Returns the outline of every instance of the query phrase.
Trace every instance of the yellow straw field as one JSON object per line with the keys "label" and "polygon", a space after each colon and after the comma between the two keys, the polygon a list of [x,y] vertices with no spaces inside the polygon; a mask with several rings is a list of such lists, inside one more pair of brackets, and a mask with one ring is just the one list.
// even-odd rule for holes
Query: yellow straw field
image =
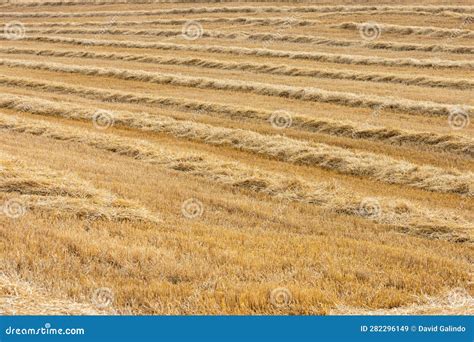
{"label": "yellow straw field", "polygon": [[25,1],[0,2],[0,314],[82,314],[183,315],[274,314],[279,315],[474,314],[474,125],[474,6],[467,1],[377,2],[352,3],[348,1],[231,2],[127,0]]}

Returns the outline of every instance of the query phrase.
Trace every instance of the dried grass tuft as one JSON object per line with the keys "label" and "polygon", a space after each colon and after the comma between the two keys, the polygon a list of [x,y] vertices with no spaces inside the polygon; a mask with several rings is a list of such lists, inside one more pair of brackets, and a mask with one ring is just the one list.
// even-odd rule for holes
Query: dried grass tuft
{"label": "dried grass tuft", "polygon": [[0,194],[4,203],[14,200],[26,209],[40,210],[54,213],[58,215],[72,215],[80,218],[91,219],[123,220],[136,221],[159,222],[158,217],[133,202],[122,199],[111,193],[104,190],[99,190],[89,183],[70,173],[62,173],[47,169],[30,166],[19,160],[1,151],[0,156]]}
{"label": "dried grass tuft", "polygon": [[35,287],[30,283],[20,279],[19,277],[0,272],[0,314],[3,315],[106,315],[114,314],[112,310],[99,308],[92,304],[80,303],[69,300],[58,298],[54,298],[42,289]]}

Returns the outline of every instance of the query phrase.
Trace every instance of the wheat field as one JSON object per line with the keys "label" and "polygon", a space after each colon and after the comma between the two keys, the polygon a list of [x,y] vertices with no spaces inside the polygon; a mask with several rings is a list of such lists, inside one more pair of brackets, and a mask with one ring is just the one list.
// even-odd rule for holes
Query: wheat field
{"label": "wheat field", "polygon": [[289,1],[282,2],[93,0],[0,1],[0,314],[138,315],[253,314],[293,315],[454,314],[474,314],[474,223],[474,97],[474,7],[468,0],[411,2]]}

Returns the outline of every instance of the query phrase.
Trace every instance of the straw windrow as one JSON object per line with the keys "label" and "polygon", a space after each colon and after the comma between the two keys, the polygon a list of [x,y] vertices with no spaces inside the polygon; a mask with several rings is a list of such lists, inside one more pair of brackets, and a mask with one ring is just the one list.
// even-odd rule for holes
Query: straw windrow
{"label": "straw windrow", "polygon": [[63,215],[73,215],[81,218],[154,222],[159,222],[158,218],[147,210],[132,202],[122,199],[107,191],[97,189],[87,182],[70,173],[66,174],[43,168],[32,166],[4,152],[0,152],[0,194],[7,200],[4,212],[9,212],[8,199],[13,200],[18,203],[26,209],[41,210]]}
{"label": "straw windrow", "polygon": [[[38,70],[42,70],[102,77],[110,77],[118,79],[138,81],[163,85],[171,85],[194,88],[229,91],[284,98],[294,99],[304,101],[329,103],[349,107],[357,107],[368,108],[381,107],[399,112],[439,116],[448,116],[456,106],[428,101],[417,101],[392,97],[388,97],[332,91],[309,87],[300,87],[281,85],[276,85],[258,82],[234,80],[224,80],[206,77],[196,77],[173,74],[124,69],[77,66],[57,63],[48,63],[10,60],[6,59],[0,59],[0,65]],[[468,113],[473,111],[472,107],[466,105],[465,109]],[[5,82],[0,79],[0,83],[10,83]]]}

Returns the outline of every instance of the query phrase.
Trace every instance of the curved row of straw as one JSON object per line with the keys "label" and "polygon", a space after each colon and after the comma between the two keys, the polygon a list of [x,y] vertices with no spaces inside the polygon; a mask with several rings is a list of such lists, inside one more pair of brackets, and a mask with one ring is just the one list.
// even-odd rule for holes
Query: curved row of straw
{"label": "curved row of straw", "polygon": [[195,58],[164,57],[148,54],[106,53],[85,51],[65,50],[44,50],[17,48],[0,48],[0,53],[9,54],[26,54],[38,56],[63,57],[131,61],[163,65],[177,65],[197,67],[209,69],[232,70],[266,74],[275,75],[310,77],[328,79],[337,79],[357,81],[411,85],[438,88],[466,89],[474,89],[474,81],[467,79],[455,79],[425,76],[409,76],[387,73],[378,73],[358,72],[347,70],[333,71],[325,69],[291,67],[283,64],[230,62],[211,59]]}
{"label": "curved row of straw", "polygon": [[251,48],[211,45],[186,45],[170,43],[158,43],[116,40],[102,40],[61,37],[39,36],[38,35],[32,36],[28,35],[23,38],[24,41],[33,41],[76,45],[83,46],[100,46],[124,48],[155,49],[166,51],[185,51],[213,53],[240,56],[247,56],[298,59],[340,64],[359,65],[377,65],[395,67],[402,67],[404,66],[422,68],[439,68],[474,69],[474,62],[467,60],[462,60],[456,61],[452,60],[432,59],[398,58],[392,58],[368,56],[313,52],[301,52],[256,48]]}
{"label": "curved row of straw", "polygon": [[[364,198],[354,195],[352,191],[330,183],[316,183],[278,173],[258,169],[238,162],[223,160],[207,153],[186,152],[138,139],[122,137],[114,134],[102,134],[57,123],[50,123],[39,120],[27,119],[9,115],[0,114],[0,130],[46,137],[52,139],[84,144],[102,150],[130,157],[148,163],[156,164],[164,168],[206,179],[224,185],[234,187],[241,190],[260,192],[276,198],[313,204],[341,214],[358,216],[396,227],[406,228],[425,231],[424,236],[462,241],[469,241],[469,222],[455,213],[446,210],[423,207],[413,203],[398,199],[386,198],[377,198],[376,202],[383,208],[374,215],[369,214],[364,208]],[[427,229],[431,234],[426,234]]]}
{"label": "curved row of straw", "polygon": [[[185,87],[229,91],[284,98],[313,102],[329,103],[342,106],[369,108],[380,107],[399,112],[424,115],[449,116],[458,106],[427,101],[417,101],[400,98],[332,91],[309,87],[299,87],[238,80],[223,80],[206,77],[196,77],[173,74],[124,69],[79,66],[57,63],[47,63],[0,59],[0,65],[25,68],[39,70],[104,77],[110,77],[125,80],[131,80],[164,85],[172,85]],[[465,106],[464,110],[469,113],[473,112],[473,107]]]}
{"label": "curved row of straw", "polygon": [[[0,84],[11,87],[21,87],[62,94],[75,95],[104,102],[113,102],[165,107],[178,110],[227,118],[234,120],[248,120],[268,123],[274,113],[271,111],[240,106],[233,106],[216,103],[172,97],[161,97],[152,95],[119,91],[113,91],[54,82],[42,82],[26,79],[0,76]],[[292,123],[291,127],[295,129],[324,134],[347,137],[354,139],[367,139],[396,145],[405,144],[419,148],[425,148],[442,152],[456,153],[472,157],[474,153],[473,142],[465,137],[450,135],[442,135],[430,132],[415,132],[383,127],[367,127],[351,122],[314,118],[300,114],[288,113],[291,117]],[[24,99],[20,102],[12,101],[10,97],[6,97],[6,101],[2,101],[2,106],[12,107],[19,110],[23,110],[22,101],[28,101]]]}
{"label": "curved row of straw", "polygon": [[[170,134],[177,138],[183,138],[218,146],[223,145],[291,163],[324,168],[345,174],[369,178],[388,183],[405,185],[431,191],[460,193],[470,196],[474,195],[474,174],[456,171],[448,171],[432,166],[417,165],[385,156],[366,152],[353,152],[347,149],[319,143],[311,144],[305,141],[287,138],[282,136],[269,136],[246,130],[225,128],[187,121],[179,121],[169,117],[144,113],[119,112],[107,113],[107,119],[124,126],[145,131]],[[0,97],[0,106],[12,108],[26,108],[30,112],[43,115],[51,115],[83,120],[92,120],[100,111],[96,108],[81,107],[68,104],[64,106],[44,101],[30,101],[24,98],[14,97],[7,99]]]}

